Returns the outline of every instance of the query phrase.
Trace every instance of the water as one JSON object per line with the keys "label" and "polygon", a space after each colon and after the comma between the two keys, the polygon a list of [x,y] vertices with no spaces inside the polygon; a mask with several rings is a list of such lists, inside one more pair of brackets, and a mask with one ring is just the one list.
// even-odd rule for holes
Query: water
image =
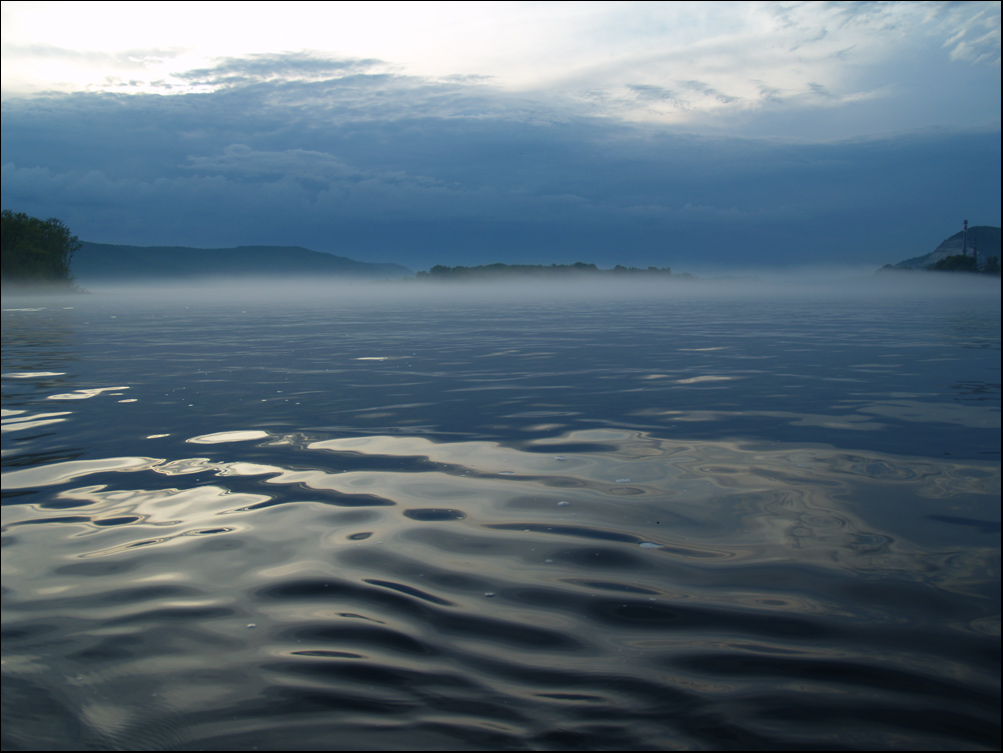
{"label": "water", "polygon": [[517,299],[476,292],[392,295],[358,290],[290,298],[249,295],[220,300],[110,294],[6,301],[3,316],[3,739],[5,749],[303,749],[999,748],[1000,305],[998,284],[980,292],[859,292],[853,295],[680,295],[667,288],[604,295],[537,290]]}

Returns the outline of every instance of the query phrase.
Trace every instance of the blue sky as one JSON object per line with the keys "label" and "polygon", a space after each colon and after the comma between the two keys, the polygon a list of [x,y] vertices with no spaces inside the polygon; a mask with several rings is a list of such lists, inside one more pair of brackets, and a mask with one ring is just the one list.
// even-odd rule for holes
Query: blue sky
{"label": "blue sky", "polygon": [[874,267],[927,252],[968,218],[972,224],[1000,225],[1000,3],[522,3],[250,4],[176,3],[4,3],[2,25],[2,207],[62,219],[84,240],[149,245],[228,246],[246,244],[302,245],[367,261],[392,261],[420,270],[435,264],[586,262],[666,267],[695,272],[802,267]]}

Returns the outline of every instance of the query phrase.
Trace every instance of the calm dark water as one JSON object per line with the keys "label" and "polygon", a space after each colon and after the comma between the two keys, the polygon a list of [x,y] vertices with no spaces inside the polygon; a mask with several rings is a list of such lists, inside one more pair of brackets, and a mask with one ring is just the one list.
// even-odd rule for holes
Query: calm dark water
{"label": "calm dark water", "polygon": [[4,299],[3,325],[3,740],[5,748],[315,749],[998,748],[1000,701],[1000,298],[998,285],[983,290],[685,294],[668,287],[605,295],[535,290],[516,300],[485,291],[444,294],[378,288],[284,298],[250,293],[220,300],[115,293],[54,299]]}

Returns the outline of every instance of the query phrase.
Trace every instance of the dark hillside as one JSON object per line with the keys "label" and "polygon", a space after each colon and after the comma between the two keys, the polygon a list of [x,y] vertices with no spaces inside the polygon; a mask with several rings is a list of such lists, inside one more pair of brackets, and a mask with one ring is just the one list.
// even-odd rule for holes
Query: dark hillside
{"label": "dark hillside", "polygon": [[291,277],[312,276],[387,278],[412,277],[414,273],[401,265],[364,262],[296,246],[245,246],[230,248],[205,249],[186,247],[161,246],[147,247],[83,242],[73,259],[72,272],[80,283],[104,281],[170,281],[226,277]]}
{"label": "dark hillside", "polygon": [[[1001,228],[992,226],[973,226],[968,228],[967,239],[969,256],[972,252],[973,248],[977,243],[979,261],[983,262],[990,256],[1001,257]],[[905,268],[922,269],[934,264],[950,256],[962,254],[964,233],[960,231],[946,239],[933,251],[924,255],[908,259],[892,265],[897,268]]]}

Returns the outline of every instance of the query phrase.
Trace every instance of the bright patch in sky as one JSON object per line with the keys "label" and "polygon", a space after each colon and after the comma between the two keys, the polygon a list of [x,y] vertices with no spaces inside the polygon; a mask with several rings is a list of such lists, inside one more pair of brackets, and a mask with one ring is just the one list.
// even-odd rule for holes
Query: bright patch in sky
{"label": "bright patch in sky", "polygon": [[[207,85],[182,74],[233,58],[291,53],[379,62],[384,70],[406,75],[483,81],[501,89],[565,98],[594,113],[631,120],[679,123],[707,122],[731,130],[741,113],[782,105],[788,108],[832,108],[866,101],[928,97],[964,86],[973,66],[999,77],[1000,3],[623,3],[261,3],[243,4],[190,2],[3,4],[4,95],[45,90],[90,90],[184,92],[205,90]],[[916,104],[905,107],[905,117],[916,117]],[[286,70],[275,76],[307,75]]]}

